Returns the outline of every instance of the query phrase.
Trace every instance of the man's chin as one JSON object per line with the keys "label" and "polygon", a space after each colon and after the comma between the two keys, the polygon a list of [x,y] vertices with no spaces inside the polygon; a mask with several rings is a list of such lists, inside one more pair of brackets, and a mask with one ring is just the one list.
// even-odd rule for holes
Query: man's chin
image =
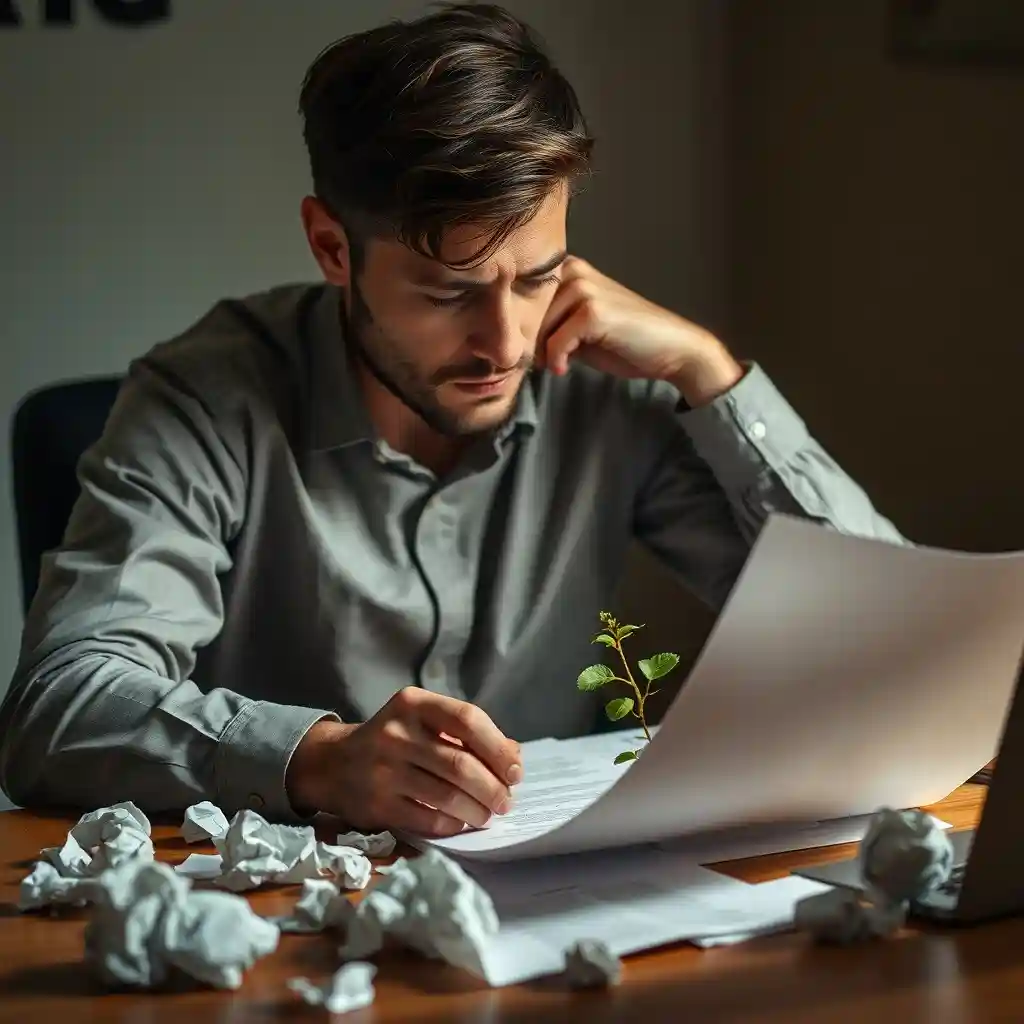
{"label": "man's chin", "polygon": [[452,425],[451,433],[463,436],[485,433],[497,429],[508,421],[514,409],[518,388],[506,394],[453,402],[447,402],[443,404],[444,418]]}

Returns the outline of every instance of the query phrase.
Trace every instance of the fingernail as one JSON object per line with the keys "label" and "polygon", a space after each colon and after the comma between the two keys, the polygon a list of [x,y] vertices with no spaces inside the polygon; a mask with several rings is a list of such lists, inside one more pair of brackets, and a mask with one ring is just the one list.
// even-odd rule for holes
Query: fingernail
{"label": "fingernail", "polygon": [[506,776],[506,781],[511,785],[518,784],[522,779],[522,767],[518,764],[513,764],[508,770]]}
{"label": "fingernail", "polygon": [[514,804],[511,798],[506,798],[497,806],[496,813],[503,815],[509,812]]}

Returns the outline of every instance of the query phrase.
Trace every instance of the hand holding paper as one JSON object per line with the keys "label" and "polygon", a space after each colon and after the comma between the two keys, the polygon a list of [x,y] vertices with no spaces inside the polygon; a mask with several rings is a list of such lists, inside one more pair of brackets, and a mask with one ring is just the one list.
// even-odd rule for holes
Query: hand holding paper
{"label": "hand holding paper", "polygon": [[467,825],[484,826],[494,813],[503,814],[511,805],[511,788],[521,777],[519,744],[505,737],[480,707],[411,686],[396,693],[374,717],[358,727],[325,720],[313,726],[297,748],[289,766],[287,785],[292,805],[329,812],[360,828],[402,830],[424,836],[455,835]]}

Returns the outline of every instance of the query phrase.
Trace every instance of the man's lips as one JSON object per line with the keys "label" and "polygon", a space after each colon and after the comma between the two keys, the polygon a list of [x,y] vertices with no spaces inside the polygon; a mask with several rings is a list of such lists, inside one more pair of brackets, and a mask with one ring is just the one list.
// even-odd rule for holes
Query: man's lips
{"label": "man's lips", "polygon": [[499,377],[456,379],[449,382],[460,389],[473,394],[485,394],[499,391],[510,378],[512,374],[506,374]]}

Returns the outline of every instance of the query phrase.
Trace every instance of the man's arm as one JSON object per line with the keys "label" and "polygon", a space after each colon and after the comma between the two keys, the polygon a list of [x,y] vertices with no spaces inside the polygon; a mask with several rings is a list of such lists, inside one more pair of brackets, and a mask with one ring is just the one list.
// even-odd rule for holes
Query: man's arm
{"label": "man's arm", "polygon": [[865,494],[810,436],[803,423],[758,367],[743,368],[714,334],[642,297],[575,257],[569,257],[562,266],[560,284],[542,323],[539,363],[557,375],[567,372],[570,359],[579,359],[600,371],[629,380],[633,404],[629,432],[641,455],[654,455],[655,470],[639,487],[634,523],[636,534],[712,606],[722,606],[764,521],[773,510],[808,517],[845,532],[894,541],[902,540],[893,526],[875,511]]}
{"label": "man's arm", "polygon": [[298,742],[325,711],[252,700],[225,688],[203,692],[191,679],[196,649],[214,640],[223,623],[223,602],[218,577],[231,567],[229,543],[240,528],[246,504],[246,467],[241,441],[230,437],[198,395],[150,363],[137,364],[118,398],[101,440],[83,458],[79,471],[82,490],[60,551],[44,560],[39,589],[27,619],[18,669],[0,712],[0,784],[17,803],[94,806],[130,798],[150,811],[177,809],[208,798],[228,812],[255,804],[274,817],[295,817],[285,791],[286,769]]}
{"label": "man's arm", "polygon": [[646,426],[660,437],[661,454],[653,471],[638,495],[635,518],[636,536],[715,608],[724,602],[762,525],[771,513],[780,512],[812,519],[842,532],[896,542],[904,540],[892,523],[877,512],[866,494],[810,435],[804,423],[757,364],[752,366],[728,389],[695,408],[687,408],[676,388],[661,381],[645,386]]}

